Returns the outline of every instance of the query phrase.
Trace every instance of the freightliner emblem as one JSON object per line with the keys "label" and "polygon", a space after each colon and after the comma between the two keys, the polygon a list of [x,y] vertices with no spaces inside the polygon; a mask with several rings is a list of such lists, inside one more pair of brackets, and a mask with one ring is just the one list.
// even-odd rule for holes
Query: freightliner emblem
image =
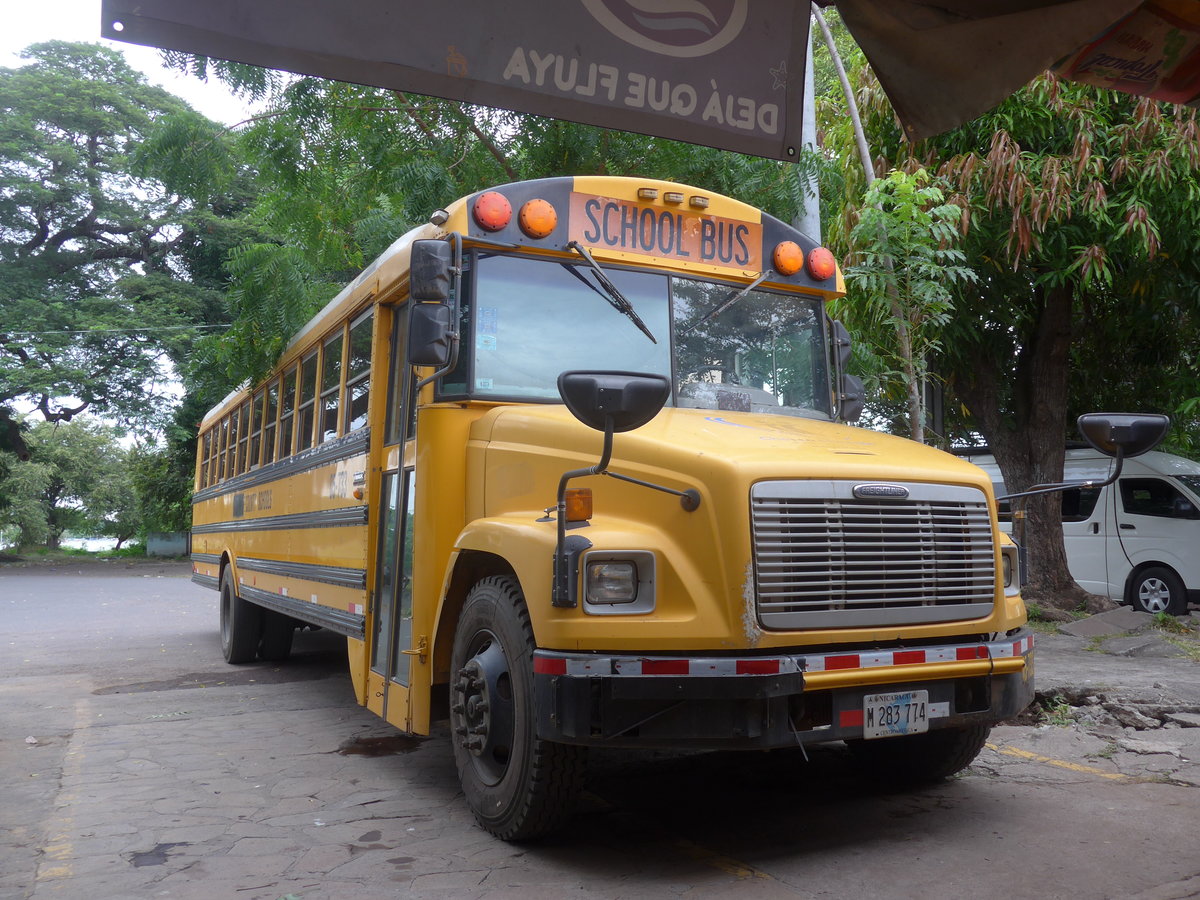
{"label": "freightliner emblem", "polygon": [[883,483],[867,483],[856,485],[853,489],[854,496],[861,499],[873,498],[907,499],[910,491],[902,485]]}

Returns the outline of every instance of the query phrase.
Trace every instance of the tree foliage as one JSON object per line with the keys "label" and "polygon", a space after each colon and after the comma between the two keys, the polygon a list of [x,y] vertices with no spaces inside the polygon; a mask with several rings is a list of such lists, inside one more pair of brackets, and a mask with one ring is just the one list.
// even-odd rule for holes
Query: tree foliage
{"label": "tree foliage", "polygon": [[70,422],[36,422],[26,434],[31,458],[26,462],[8,465],[0,483],[0,496],[8,497],[8,505],[0,510],[0,525],[16,529],[18,546],[44,546],[54,550],[68,530],[91,534],[107,534],[124,541],[139,531],[128,451],[120,445],[118,429],[80,416]]}
{"label": "tree foliage", "polygon": [[875,373],[881,391],[902,395],[894,398],[907,407],[907,433],[923,442],[925,423],[924,399],[930,357],[941,350],[941,332],[951,319],[953,286],[975,280],[975,272],[963,265],[966,256],[956,247],[960,237],[957,228],[963,210],[945,202],[943,192],[922,168],[911,174],[896,171],[871,183],[851,235],[853,246],[845,279],[854,292],[852,302],[840,304],[843,320],[859,334],[874,335],[886,332],[878,358],[886,368]]}
{"label": "tree foliage", "polygon": [[[937,364],[964,429],[980,432],[994,450],[1010,490],[1061,479],[1065,445],[1074,415],[1119,400],[1125,408],[1192,414],[1181,423],[1194,430],[1197,384],[1194,348],[1200,335],[1200,213],[1195,202],[1200,186],[1200,148],[1195,111],[1072,84],[1046,74],[984,116],[952,132],[914,145],[906,143],[878,85],[866,69],[859,71],[859,98],[878,165],[910,172],[924,167],[946,181],[949,201],[961,208],[962,248],[978,279],[954,290],[954,314],[945,331]],[[1074,604],[1079,598],[1066,569],[1056,498],[1030,500],[1027,532],[1035,598]],[[839,234],[849,234],[858,204],[846,204]],[[827,132],[836,148],[849,139],[835,119]]]}
{"label": "tree foliage", "polygon": [[221,320],[219,293],[192,278],[204,233],[196,227],[197,203],[161,182],[142,149],[163,120],[183,116],[214,141],[218,133],[179,100],[149,84],[114,51],[97,46],[54,41],[27,49],[28,65],[0,71],[0,426],[10,447],[13,403],[35,407],[45,421],[66,421],[89,408],[128,422],[151,422],[163,405],[161,393],[169,359],[181,360],[192,337],[186,326]]}

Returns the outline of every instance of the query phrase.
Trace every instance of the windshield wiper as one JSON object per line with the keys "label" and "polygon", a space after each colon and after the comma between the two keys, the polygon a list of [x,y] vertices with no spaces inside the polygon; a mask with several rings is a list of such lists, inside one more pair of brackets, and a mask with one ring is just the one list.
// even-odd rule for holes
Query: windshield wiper
{"label": "windshield wiper", "polygon": [[690,326],[680,332],[680,334],[687,334],[714,319],[741,299],[765,280],[767,276],[767,270],[759,274],[751,283],[740,289],[733,292],[723,301],[711,310],[704,316]]}
{"label": "windshield wiper", "polygon": [[570,241],[566,246],[570,249],[577,251],[592,269],[597,279],[607,294],[607,298],[613,307],[630,319],[653,343],[657,344],[657,340],[639,316],[631,303],[607,277],[601,268],[592,257],[586,248],[576,241]]}

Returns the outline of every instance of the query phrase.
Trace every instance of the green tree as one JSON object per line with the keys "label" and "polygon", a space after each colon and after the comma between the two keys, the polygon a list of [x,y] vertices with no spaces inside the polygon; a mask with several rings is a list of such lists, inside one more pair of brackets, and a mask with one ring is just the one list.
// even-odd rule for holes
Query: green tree
{"label": "green tree", "polygon": [[[1195,201],[1200,189],[1200,135],[1195,112],[1042,77],[983,117],[952,132],[914,145],[906,143],[879,87],[867,70],[859,71],[858,94],[872,146],[885,165],[909,172],[925,167],[950,183],[950,201],[961,208],[962,247],[978,280],[955,288],[954,316],[945,329],[937,365],[965,428],[980,432],[994,450],[1010,491],[1060,480],[1072,416],[1118,398],[1129,408],[1177,412],[1198,396],[1194,348],[1200,335],[1200,212]],[[1040,603],[1069,607],[1093,602],[1075,586],[1066,569],[1057,496],[1029,500],[1024,538],[1030,552],[1030,595]],[[827,134],[839,153],[847,153],[850,139],[840,122],[830,120]],[[846,203],[841,233],[846,234],[859,204]],[[852,166],[845,167],[848,184],[856,177]]]}
{"label": "green tree", "polygon": [[[621,174],[668,178],[735,195],[790,221],[801,204],[801,186],[792,166],[676,142],[321,79],[287,77],[253,68],[171,53],[175,65],[201,76],[215,76],[235,88],[267,100],[267,110],[239,128],[236,155],[255,171],[261,191],[250,213],[263,235],[235,249],[228,260],[230,308],[235,320],[229,335],[203,342],[195,369],[197,377],[220,377],[227,387],[266,372],[297,328],[397,237],[452,200],[491,184],[568,174]],[[187,156],[193,173],[208,172],[203,140],[189,140],[182,130],[164,147]],[[221,172],[220,157],[212,159],[212,172]]]}
{"label": "green tree", "polygon": [[0,481],[0,495],[9,498],[9,505],[0,511],[0,526],[14,526],[19,530],[18,546],[43,546],[55,550],[68,530],[110,534],[125,540],[138,530],[130,522],[134,498],[129,486],[127,453],[119,443],[120,432],[114,427],[81,417],[69,422],[36,422],[27,432],[30,461],[8,466],[8,475]]}
{"label": "green tree", "polygon": [[218,130],[162,89],[150,86],[114,51],[98,46],[54,41],[27,49],[28,65],[0,71],[0,431],[13,446],[13,404],[33,406],[45,421],[66,421],[89,409],[126,422],[150,421],[166,406],[159,388],[170,375],[168,359],[181,359],[194,335],[187,326],[222,320],[220,296],[210,285],[197,285],[188,276],[205,234],[197,225],[203,211],[193,200],[158,178],[142,148],[162,122],[172,117],[187,118],[194,132],[206,131],[209,142],[218,141]]}
{"label": "green tree", "polygon": [[951,317],[953,285],[973,281],[976,273],[962,265],[965,255],[955,246],[960,238],[957,229],[962,210],[944,202],[943,190],[932,184],[923,168],[912,174],[896,171],[872,183],[865,194],[859,220],[852,230],[853,249],[845,276],[852,292],[850,300],[839,305],[843,320],[859,334],[878,334],[881,328],[889,332],[879,346],[896,348],[879,356],[886,368],[881,382],[901,388],[907,415],[909,436],[924,443],[925,412],[924,401],[929,357],[941,349],[940,333]]}

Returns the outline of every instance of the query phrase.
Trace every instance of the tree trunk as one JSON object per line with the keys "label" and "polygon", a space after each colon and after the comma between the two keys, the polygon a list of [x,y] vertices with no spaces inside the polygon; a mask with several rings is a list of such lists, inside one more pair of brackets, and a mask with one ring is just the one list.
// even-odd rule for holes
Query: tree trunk
{"label": "tree trunk", "polygon": [[[1010,493],[1026,490],[1036,485],[1063,481],[1072,315],[1075,301],[1069,287],[1045,288],[1040,313],[1017,355],[1015,374],[1010,375],[1004,371],[1013,361],[1000,355],[978,354],[969,372],[960,368],[951,378],[952,389],[970,409],[992,451]],[[1027,600],[1060,611],[1084,609],[1093,613],[1114,607],[1110,600],[1087,593],[1075,583],[1068,570],[1061,520],[1061,493],[1052,493],[1014,501],[1014,539],[1027,550],[1028,582],[1023,592]],[[1006,378],[1012,384],[1011,417],[1005,412],[1001,387]]]}

